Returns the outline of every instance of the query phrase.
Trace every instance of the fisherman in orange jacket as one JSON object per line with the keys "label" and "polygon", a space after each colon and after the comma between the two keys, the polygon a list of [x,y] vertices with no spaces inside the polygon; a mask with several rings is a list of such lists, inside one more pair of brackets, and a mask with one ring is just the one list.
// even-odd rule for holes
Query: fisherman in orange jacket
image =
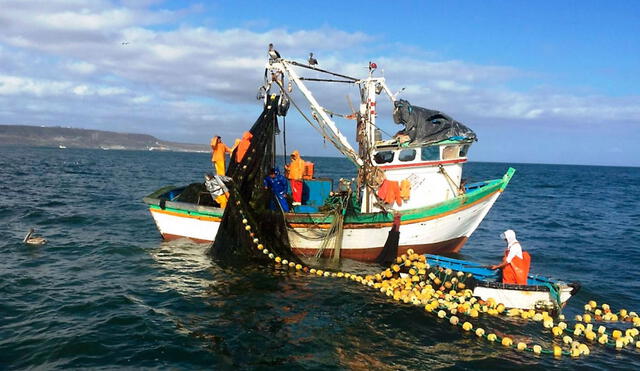
{"label": "fisherman in orange jacket", "polygon": [[305,166],[305,162],[300,156],[299,151],[295,150],[290,154],[291,163],[285,167],[288,171],[288,178],[290,182],[292,193],[293,205],[301,205],[303,189],[303,178]]}
{"label": "fisherman in orange jacket", "polygon": [[241,139],[234,145],[235,155],[235,160],[238,164],[242,161],[246,153],[250,146],[253,135],[249,131],[245,131]]}
{"label": "fisherman in orange jacket", "polygon": [[222,141],[221,136],[216,136],[211,139],[212,158],[211,161],[212,161],[216,170],[217,175],[225,176],[225,153],[231,153],[231,149],[226,145]]}
{"label": "fisherman in orange jacket", "polygon": [[515,233],[513,230],[508,230],[501,234],[501,236],[507,243],[507,248],[505,251],[502,263],[498,265],[491,266],[491,269],[502,269],[502,279],[503,283],[523,285],[526,285],[530,266],[530,256],[527,252],[522,250],[521,244],[517,241]]}

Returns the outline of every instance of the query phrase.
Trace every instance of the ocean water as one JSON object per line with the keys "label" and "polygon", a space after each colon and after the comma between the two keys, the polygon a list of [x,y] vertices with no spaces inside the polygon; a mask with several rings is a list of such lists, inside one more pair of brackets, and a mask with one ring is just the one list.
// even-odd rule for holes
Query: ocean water
{"label": "ocean water", "polygon": [[[400,305],[374,291],[350,281],[309,277],[258,266],[221,268],[206,255],[206,246],[183,241],[163,242],[141,198],[162,186],[198,182],[211,167],[208,154],[0,147],[0,369],[141,369],[410,369],[451,368],[455,369],[548,368],[639,369],[640,350],[617,351],[593,346],[589,357],[556,359],[506,349],[468,335],[415,307]],[[640,312],[640,168],[484,163],[471,163],[464,168],[469,182],[500,177],[511,164],[517,171],[511,183],[458,257],[488,263],[499,262],[504,247],[498,235],[507,228],[513,228],[532,257],[533,272],[582,283],[583,288],[564,310],[568,318],[580,312],[589,299]],[[483,326],[548,346],[552,338],[543,332],[540,324],[493,318],[483,320]],[[341,159],[314,159],[320,176],[351,177],[351,165]],[[41,247],[24,246],[20,241],[31,226],[50,241]],[[377,270],[374,265],[344,261],[343,270],[363,272]]]}

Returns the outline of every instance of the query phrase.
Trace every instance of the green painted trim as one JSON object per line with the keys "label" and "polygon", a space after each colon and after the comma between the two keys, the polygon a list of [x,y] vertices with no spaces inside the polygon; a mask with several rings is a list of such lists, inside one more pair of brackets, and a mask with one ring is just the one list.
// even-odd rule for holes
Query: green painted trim
{"label": "green painted trim", "polygon": [[[498,191],[504,191],[515,172],[515,169],[509,168],[506,174],[500,179],[485,181],[486,185],[476,190],[469,192],[464,195],[438,204],[412,210],[402,211],[401,221],[409,221],[436,216],[456,210]],[[393,215],[389,213],[376,212],[372,213],[353,215],[346,215],[344,222],[346,224],[389,223],[393,221]],[[334,217],[329,214],[288,214],[287,219],[290,223],[299,224],[323,224],[332,223]],[[182,214],[195,216],[222,217],[223,212],[212,212],[188,210],[166,207],[163,210]],[[162,210],[158,205],[149,204],[150,209]]]}
{"label": "green painted trim", "polygon": [[176,213],[187,215],[198,216],[217,217],[221,218],[224,212],[209,212],[199,211],[180,209],[168,207],[162,208],[157,205],[149,204],[149,209],[163,210]]}
{"label": "green painted trim", "polygon": [[[409,221],[427,218],[450,212],[463,207],[468,204],[473,203],[497,191],[503,191],[506,187],[516,170],[510,167],[506,174],[500,179],[487,181],[485,186],[459,197],[438,204],[416,209],[409,210],[401,212],[402,216],[401,221]],[[389,223],[393,221],[393,214],[378,212],[372,213],[346,216],[344,223],[350,224]],[[323,224],[332,222],[332,217],[328,215],[314,214],[300,214],[287,217],[289,222],[297,224]]]}
{"label": "green painted trim", "polygon": [[503,183],[500,189],[503,191],[509,183],[514,174],[516,170],[514,168],[510,167],[509,168],[506,174],[503,176],[502,181]]}

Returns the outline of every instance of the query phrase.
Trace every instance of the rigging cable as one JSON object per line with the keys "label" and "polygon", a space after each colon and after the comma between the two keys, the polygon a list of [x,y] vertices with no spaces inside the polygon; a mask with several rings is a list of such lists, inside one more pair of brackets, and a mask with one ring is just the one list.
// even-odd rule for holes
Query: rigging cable
{"label": "rigging cable", "polygon": [[[276,81],[281,90],[283,94],[285,94],[290,101],[298,111],[305,120],[323,136],[323,138],[328,139],[337,148],[342,151],[349,153],[349,150],[341,144],[337,143],[335,139],[332,135],[327,135],[323,129],[316,126],[307,116],[303,111],[286,91],[280,82]],[[346,156],[353,162],[354,162],[357,167],[358,165],[350,156]]]}
{"label": "rigging cable", "polygon": [[283,136],[283,150],[284,164],[288,163],[287,162],[287,154],[286,135],[286,116],[283,116],[283,132],[282,130]]}
{"label": "rigging cable", "polygon": [[336,76],[340,77],[345,78],[354,82],[360,81],[360,79],[355,78],[345,75],[340,74],[325,70],[315,67],[310,66],[293,61],[289,61],[287,60],[286,62],[293,65],[300,67],[309,69]]}

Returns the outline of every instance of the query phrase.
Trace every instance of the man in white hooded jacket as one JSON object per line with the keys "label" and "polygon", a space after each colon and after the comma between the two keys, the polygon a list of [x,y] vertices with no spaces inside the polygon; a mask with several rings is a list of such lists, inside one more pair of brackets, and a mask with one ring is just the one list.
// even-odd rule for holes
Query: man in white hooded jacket
{"label": "man in white hooded jacket", "polygon": [[512,284],[527,285],[527,278],[530,266],[530,256],[527,252],[522,250],[521,244],[517,241],[515,233],[513,230],[507,230],[500,235],[506,241],[507,245],[503,258],[502,263],[498,265],[491,266],[491,269],[502,269],[502,282]]}

